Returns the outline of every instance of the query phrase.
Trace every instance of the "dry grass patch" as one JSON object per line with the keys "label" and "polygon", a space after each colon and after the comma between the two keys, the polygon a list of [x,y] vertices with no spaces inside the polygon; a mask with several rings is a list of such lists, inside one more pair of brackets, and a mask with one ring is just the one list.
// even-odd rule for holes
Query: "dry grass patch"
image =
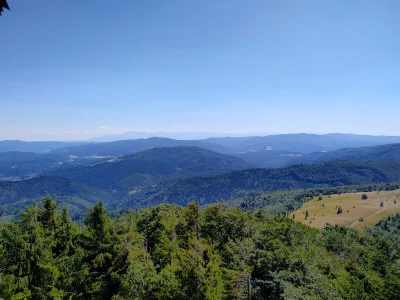
{"label": "dry grass patch", "polygon": [[[358,230],[362,230],[367,227],[375,225],[379,220],[400,211],[400,189],[393,191],[387,191],[363,193],[354,193],[326,196],[320,201],[317,196],[312,200],[304,203],[302,207],[288,216],[291,218],[295,215],[295,220],[313,227],[323,228],[326,223],[345,225],[353,227]],[[361,199],[363,194],[367,194],[369,199],[365,200]],[[342,209],[342,213],[336,214],[340,206]],[[308,210],[308,217],[306,221],[305,216]],[[363,218],[363,222],[358,221]],[[383,207],[380,205],[383,201]]]}

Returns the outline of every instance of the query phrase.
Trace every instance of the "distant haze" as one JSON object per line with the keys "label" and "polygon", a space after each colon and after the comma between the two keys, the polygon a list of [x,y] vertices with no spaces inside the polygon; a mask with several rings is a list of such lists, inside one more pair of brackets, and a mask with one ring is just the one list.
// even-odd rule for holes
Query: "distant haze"
{"label": "distant haze", "polygon": [[96,137],[142,131],[171,137],[173,132],[248,135],[255,133],[290,133],[294,132],[323,133],[334,132],[379,135],[400,135],[400,34],[400,0],[363,1],[359,0],[309,1],[286,0],[278,1],[255,0],[251,1],[214,0],[192,1],[173,0],[163,1],[119,1],[115,2],[91,0],[79,1],[10,1],[11,10],[1,16],[0,119],[0,139],[45,140],[89,140]]}

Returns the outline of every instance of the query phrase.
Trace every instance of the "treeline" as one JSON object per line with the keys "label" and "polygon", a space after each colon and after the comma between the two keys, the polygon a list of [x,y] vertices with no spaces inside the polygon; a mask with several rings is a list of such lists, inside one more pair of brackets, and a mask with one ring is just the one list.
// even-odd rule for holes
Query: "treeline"
{"label": "treeline", "polygon": [[[119,182],[127,188],[117,190],[111,183],[101,188],[72,181],[66,178],[46,176],[39,177],[19,182],[0,182],[0,203],[6,215],[14,215],[15,210],[32,204],[33,200],[41,199],[47,195],[57,195],[57,199],[70,207],[72,213],[77,214],[94,205],[99,199],[103,200],[108,209],[113,210],[117,209],[142,208],[149,207],[163,203],[170,203],[185,206],[194,199],[202,206],[220,201],[224,202],[241,198],[283,190],[294,190],[314,188],[323,188],[350,185],[369,185],[400,181],[400,160],[380,161],[369,162],[339,161],[306,165],[299,165],[281,169],[254,169],[231,172],[216,176],[198,177],[182,180],[162,182],[145,187],[138,187],[131,182],[138,180],[143,184],[151,182],[149,174],[137,174]],[[203,155],[202,157],[213,164],[229,168],[229,163],[225,165],[226,159],[220,160],[218,164],[214,162],[213,156]],[[191,173],[210,169],[202,169],[202,163],[198,163],[195,169],[187,168]],[[95,171],[87,180],[98,181]]]}
{"label": "treeline", "polygon": [[208,206],[203,212],[194,201],[186,207],[164,204],[138,212],[134,211],[110,216],[100,201],[88,212],[82,227],[72,222],[66,209],[60,210],[54,200],[45,197],[41,206],[28,207],[13,223],[0,223],[0,298],[11,299],[250,299],[398,299],[400,295],[400,248],[391,235],[396,233],[379,226],[385,234],[363,233],[337,226],[328,226],[322,230],[313,229],[287,218],[271,217],[262,211],[246,212],[216,204]]}
{"label": "treeline", "polygon": [[198,177],[170,183],[160,184],[158,186],[145,188],[129,196],[125,202],[120,202],[120,206],[140,208],[152,206],[164,202],[182,205],[187,205],[188,201],[195,199],[202,205],[204,205],[218,201],[228,201],[252,195],[280,190],[286,190],[333,187],[351,185],[377,184],[400,181],[400,159],[391,161],[375,161],[371,162],[355,161],[337,161],[304,165],[298,165],[280,169],[255,169],[238,171],[211,177]]}
{"label": "treeline", "polygon": [[388,191],[400,189],[400,183],[388,183],[386,184],[375,184],[361,185],[343,186],[319,188],[281,191],[251,195],[231,201],[226,202],[225,205],[229,207],[238,207],[243,210],[250,210],[263,209],[274,215],[285,215],[289,212],[296,210],[301,207],[304,202],[311,200],[315,197],[319,196],[330,195],[345,193],[370,192],[375,191]]}

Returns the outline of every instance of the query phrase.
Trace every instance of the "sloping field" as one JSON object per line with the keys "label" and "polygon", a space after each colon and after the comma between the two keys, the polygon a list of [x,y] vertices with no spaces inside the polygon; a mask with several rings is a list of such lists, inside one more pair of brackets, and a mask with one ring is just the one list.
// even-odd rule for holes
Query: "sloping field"
{"label": "sloping field", "polygon": [[[393,191],[369,192],[367,201],[362,199],[363,193],[351,193],[347,194],[324,196],[322,200],[318,200],[319,197],[316,197],[312,200],[304,203],[302,207],[288,216],[298,221],[313,227],[323,228],[326,223],[344,225],[355,228],[362,231],[366,227],[375,225],[379,220],[400,211],[400,190]],[[337,213],[340,206],[342,209],[342,213]],[[308,218],[305,217],[308,210]],[[359,220],[363,217],[363,221]]]}

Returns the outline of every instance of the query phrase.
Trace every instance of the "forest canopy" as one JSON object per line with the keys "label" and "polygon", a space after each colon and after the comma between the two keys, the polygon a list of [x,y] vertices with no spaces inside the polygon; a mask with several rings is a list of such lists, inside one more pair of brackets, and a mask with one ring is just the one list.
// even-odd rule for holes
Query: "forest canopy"
{"label": "forest canopy", "polygon": [[0,224],[0,297],[6,299],[234,299],[393,299],[400,298],[400,241],[398,237],[399,215],[380,222],[376,227],[364,233],[338,226],[327,225],[323,230],[310,228],[285,217],[273,217],[260,210],[244,212],[236,208],[227,208],[220,204],[212,204],[202,211],[196,202],[191,202],[186,207],[164,204],[140,211],[130,211],[126,213],[108,213],[101,201],[88,211],[84,223],[80,225],[72,222],[66,208],[60,209],[53,199],[46,197],[40,205],[28,207],[13,222]]}

